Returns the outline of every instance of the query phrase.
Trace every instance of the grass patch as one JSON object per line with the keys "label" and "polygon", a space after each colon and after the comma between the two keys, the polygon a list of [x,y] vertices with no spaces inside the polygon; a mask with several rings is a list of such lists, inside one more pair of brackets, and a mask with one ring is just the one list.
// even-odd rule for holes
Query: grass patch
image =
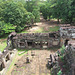
{"label": "grass patch", "polygon": [[[9,67],[7,72],[9,72],[9,70],[13,67],[11,66],[15,66],[14,65],[17,60],[16,61],[17,56],[22,56],[30,50],[20,49],[18,49],[18,50],[13,60],[12,61],[10,66]],[[23,52],[21,51],[25,51],[23,54],[19,55],[19,52]],[[20,68],[24,68],[26,67],[22,67]]]}
{"label": "grass patch", "polygon": [[20,67],[23,69],[25,69],[25,67]]}
{"label": "grass patch", "polygon": [[59,26],[54,26],[56,27],[50,27],[49,31],[51,32],[58,31],[59,30]]}
{"label": "grass patch", "polygon": [[29,33],[27,31],[23,31],[20,33]]}
{"label": "grass patch", "polygon": [[[18,54],[20,56],[25,54],[30,50],[26,49],[28,50],[22,49],[18,49]],[[19,54],[21,52],[22,52],[24,53]],[[23,52],[24,50],[25,52]]]}
{"label": "grass patch", "polygon": [[6,41],[2,41],[4,42],[0,42],[0,50],[1,52],[5,49],[7,45]]}
{"label": "grass patch", "polygon": [[8,71],[9,71],[16,61],[16,57],[18,54],[18,52],[17,52],[13,60],[12,61],[10,67],[9,65]]}
{"label": "grass patch", "polygon": [[21,72],[16,70],[15,70],[15,72]]}

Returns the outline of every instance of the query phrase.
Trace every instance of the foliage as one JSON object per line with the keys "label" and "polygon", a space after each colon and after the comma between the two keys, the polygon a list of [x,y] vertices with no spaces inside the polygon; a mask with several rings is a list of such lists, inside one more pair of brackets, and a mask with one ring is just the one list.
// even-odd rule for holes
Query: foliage
{"label": "foliage", "polygon": [[33,14],[35,18],[34,22],[39,22],[40,20],[40,14],[39,10],[40,12],[39,8],[40,9],[38,4],[39,2],[39,0],[33,0],[29,1],[30,0],[26,1],[26,4],[24,5],[27,11],[32,13]]}
{"label": "foliage", "polygon": [[64,44],[60,49],[60,50],[64,50],[65,48]]}
{"label": "foliage", "polygon": [[57,74],[58,75],[62,75],[61,69]]}
{"label": "foliage", "polygon": [[41,11],[45,19],[49,19],[47,18],[51,19],[49,18],[54,18],[58,19],[58,23],[60,18],[63,22],[70,23],[74,22],[75,14],[75,0],[46,0],[48,1],[44,3],[46,4],[41,5],[40,10],[41,8],[40,12]]}
{"label": "foliage", "polygon": [[2,13],[1,13],[0,17],[3,17],[0,19],[5,21],[3,22],[9,23],[9,22],[14,25],[20,25],[25,24],[24,20],[23,20],[25,15],[27,12],[22,3],[18,2],[17,3],[15,2],[11,2],[7,1],[3,3],[2,4],[3,7],[4,5],[3,9],[1,8],[2,9]]}
{"label": "foliage", "polygon": [[38,2],[40,1],[38,0],[29,0],[27,1],[26,2],[26,3],[25,7],[28,12],[32,12],[34,9],[38,9],[39,7]]}
{"label": "foliage", "polygon": [[20,32],[25,28],[21,26],[17,26],[15,30],[16,32]]}
{"label": "foliage", "polygon": [[0,36],[2,36],[7,33],[9,33],[16,30],[15,29],[15,28],[12,24],[3,22],[4,21],[0,21]]}
{"label": "foliage", "polygon": [[62,56],[64,55],[60,56],[60,58],[64,63],[64,56]]}
{"label": "foliage", "polygon": [[[0,36],[4,36],[2,35],[12,32],[10,31],[14,31],[15,28],[13,27],[16,27],[16,31],[19,32],[23,30],[25,26],[25,24],[27,24],[31,25],[35,22],[39,22],[40,20],[40,12],[42,12],[42,14],[44,18],[44,19],[48,20],[49,19],[54,18],[58,19],[58,23],[60,18],[62,22],[70,23],[74,23],[75,21],[75,0],[63,0],[65,1],[61,0],[49,0],[40,2],[40,0],[27,0],[29,1],[21,0],[0,0]],[[50,28],[50,31],[58,30],[59,29],[55,27],[54,29],[52,28]]]}
{"label": "foliage", "polygon": [[61,54],[63,55],[64,54],[65,46],[63,45],[61,49],[60,47]]}
{"label": "foliage", "polygon": [[46,5],[42,5],[40,8],[40,12],[41,11],[44,18],[45,19],[47,19],[47,12]]}
{"label": "foliage", "polygon": [[33,9],[33,12],[32,12],[35,17],[35,22],[39,22],[40,20],[40,11],[39,13],[38,9]]}
{"label": "foliage", "polygon": [[[24,2],[23,4],[23,0],[22,1],[18,0],[20,1],[16,0],[11,0],[7,1],[9,0],[5,1],[2,0],[0,6],[0,19],[1,23],[0,24],[0,36],[4,36],[3,35],[12,31],[13,31],[13,30],[16,26],[16,30],[15,31],[19,32],[23,30],[25,26],[25,24],[30,24],[30,25],[34,23],[36,19],[37,22],[38,20],[39,15],[37,15],[41,13],[38,13],[39,10],[35,12],[37,12],[37,14],[34,14],[33,16],[32,12],[27,12],[26,8],[25,10],[25,5],[24,4],[28,5]],[[35,4],[36,2],[36,0],[34,2],[34,0],[31,2]]]}
{"label": "foliage", "polygon": [[31,12],[28,12],[25,16],[26,24],[30,24],[30,25],[34,23],[35,17]]}
{"label": "foliage", "polygon": [[41,11],[44,18],[44,19],[48,19],[49,18],[50,19],[52,12],[51,13],[50,3],[44,3],[46,4],[42,4],[40,7],[40,11]]}

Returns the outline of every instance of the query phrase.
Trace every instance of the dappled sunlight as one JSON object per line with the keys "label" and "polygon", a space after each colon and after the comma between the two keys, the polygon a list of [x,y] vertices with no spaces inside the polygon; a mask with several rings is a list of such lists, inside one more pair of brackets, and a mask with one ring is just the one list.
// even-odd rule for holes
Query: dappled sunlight
{"label": "dappled sunlight", "polygon": [[[45,21],[43,22],[44,19],[42,17],[41,15],[40,19],[41,21],[40,22],[33,24],[37,26],[31,28],[28,30],[26,30],[30,33],[41,33],[42,32],[43,33],[55,31],[59,30],[58,24],[55,23],[57,22],[52,20],[50,21]],[[53,28],[54,28],[54,29],[53,30]]]}
{"label": "dappled sunlight", "polygon": [[29,28],[28,32],[33,33],[43,32],[43,28],[38,27],[34,27],[30,29]]}

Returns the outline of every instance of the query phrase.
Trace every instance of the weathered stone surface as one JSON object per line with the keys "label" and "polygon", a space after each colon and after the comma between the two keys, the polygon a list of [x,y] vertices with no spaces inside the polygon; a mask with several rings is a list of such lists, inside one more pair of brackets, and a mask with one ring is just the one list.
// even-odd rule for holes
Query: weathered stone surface
{"label": "weathered stone surface", "polygon": [[[58,46],[60,41],[59,37],[60,39],[59,34],[59,32],[53,32],[51,33],[28,33],[20,34],[16,34],[16,36],[13,36],[10,34],[12,37],[11,41],[12,41],[13,48],[34,48],[32,47],[37,48],[47,48],[48,47],[49,48],[53,46]],[[10,38],[9,37],[9,39],[10,39]],[[9,42],[9,41],[8,40],[8,42]]]}

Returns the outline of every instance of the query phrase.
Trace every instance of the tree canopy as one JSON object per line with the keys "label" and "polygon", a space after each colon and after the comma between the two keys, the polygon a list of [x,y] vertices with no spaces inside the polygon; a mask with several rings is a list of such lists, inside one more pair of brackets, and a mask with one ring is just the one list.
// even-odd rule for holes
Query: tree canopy
{"label": "tree canopy", "polygon": [[44,19],[48,20],[53,19],[58,19],[58,23],[60,18],[62,22],[65,23],[74,23],[75,21],[75,0],[44,0],[46,1],[42,0],[0,0],[0,35],[2,35],[6,33],[9,33],[12,32],[8,30],[11,29],[9,30],[14,30],[14,28],[15,26],[15,30],[18,32],[19,32],[24,29],[24,28],[26,24],[29,25],[27,24],[31,25],[35,22],[39,22],[40,20],[40,13],[42,13],[42,14],[44,18]]}
{"label": "tree canopy", "polygon": [[42,13],[45,19],[49,19],[48,18],[50,19],[50,17],[53,18],[55,18],[59,20],[60,19],[64,22],[70,23],[74,22],[75,18],[75,3],[74,5],[75,1],[73,0],[48,0],[44,3],[45,4],[40,7],[41,10],[40,10]]}
{"label": "tree canopy", "polygon": [[[1,0],[0,3],[1,1],[0,6],[0,36],[5,35],[3,34],[12,32],[12,28],[14,31],[14,26],[16,30],[15,31],[19,32],[24,29],[25,25],[28,24],[32,25],[34,22],[38,22],[40,19],[40,13],[38,9],[39,9],[39,8],[38,4],[36,0],[29,1],[29,0],[28,1],[22,0]],[[37,5],[36,7],[34,6]]]}

